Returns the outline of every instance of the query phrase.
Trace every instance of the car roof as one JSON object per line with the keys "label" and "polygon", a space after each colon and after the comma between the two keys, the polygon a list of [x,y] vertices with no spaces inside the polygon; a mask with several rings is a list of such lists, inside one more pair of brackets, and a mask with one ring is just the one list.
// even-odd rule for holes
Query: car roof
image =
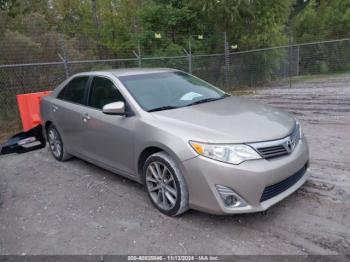
{"label": "car roof", "polygon": [[112,74],[117,77],[134,75],[147,74],[153,73],[170,72],[178,71],[179,70],[168,68],[127,68],[123,69],[115,69],[101,70],[97,71],[83,72],[76,75],[91,75]]}

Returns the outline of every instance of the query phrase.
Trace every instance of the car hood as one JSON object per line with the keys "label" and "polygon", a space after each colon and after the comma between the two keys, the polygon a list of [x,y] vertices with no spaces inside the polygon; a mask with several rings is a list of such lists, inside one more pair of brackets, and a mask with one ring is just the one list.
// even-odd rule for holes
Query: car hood
{"label": "car hood", "polygon": [[176,109],[153,112],[152,115],[157,118],[164,128],[169,132],[173,132],[177,135],[186,136],[187,139],[206,142],[225,143],[242,143],[266,141],[282,138],[290,134],[294,127],[295,121],[291,115],[275,108],[242,98],[231,96],[220,100],[205,103]]}

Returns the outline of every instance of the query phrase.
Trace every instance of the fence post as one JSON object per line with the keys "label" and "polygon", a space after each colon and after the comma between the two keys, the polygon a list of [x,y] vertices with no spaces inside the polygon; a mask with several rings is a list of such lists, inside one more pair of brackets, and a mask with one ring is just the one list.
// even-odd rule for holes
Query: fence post
{"label": "fence post", "polygon": [[188,63],[189,63],[188,65],[189,69],[189,73],[192,74],[192,54],[191,43],[191,39],[189,39],[188,44],[189,50]]}
{"label": "fence post", "polygon": [[138,67],[141,68],[142,66],[142,58],[141,54],[140,41],[138,41],[138,51],[136,54],[135,50],[132,51],[136,58],[137,58],[138,62]]}
{"label": "fence post", "polygon": [[58,53],[59,58],[63,61],[64,69],[66,78],[69,78],[70,74],[69,71],[68,60],[67,56],[64,42],[64,38],[62,36],[61,41],[61,43],[62,55],[61,55]]}
{"label": "fence post", "polygon": [[225,31],[224,34],[224,51],[225,69],[225,86],[228,87],[229,85],[229,74],[230,70],[229,65],[230,60],[229,57],[229,45],[227,41],[227,35]]}
{"label": "fence post", "polygon": [[184,47],[184,51],[187,57],[188,63],[188,71],[191,75],[192,73],[192,56],[191,43],[190,38],[188,42],[188,46],[189,50],[187,51]]}
{"label": "fence post", "polygon": [[299,76],[299,70],[300,56],[300,45],[298,45],[297,48],[297,62],[296,67],[297,65],[297,70],[296,75]]}
{"label": "fence post", "polygon": [[65,46],[63,36],[61,39],[61,44],[62,54],[61,56],[59,52],[58,55],[58,57],[62,60],[64,69],[64,72],[66,76],[66,78],[68,78],[70,74],[69,73],[68,59],[67,57],[66,48]]}
{"label": "fence post", "polygon": [[289,52],[288,56],[289,64],[288,62],[288,67],[289,83],[289,88],[293,87],[292,86],[292,67],[291,69],[292,61],[292,28],[290,25],[288,29],[289,31],[289,39],[288,54]]}
{"label": "fence post", "polygon": [[140,69],[142,66],[142,57],[141,52],[140,41],[138,41],[138,50],[139,58],[138,62]]}

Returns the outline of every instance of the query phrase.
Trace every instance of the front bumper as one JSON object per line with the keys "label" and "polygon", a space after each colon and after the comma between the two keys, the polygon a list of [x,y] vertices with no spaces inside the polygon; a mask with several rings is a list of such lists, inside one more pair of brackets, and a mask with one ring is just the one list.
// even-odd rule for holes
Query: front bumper
{"label": "front bumper", "polygon": [[[239,165],[234,165],[220,162],[201,156],[182,162],[189,191],[189,200],[190,208],[214,214],[227,214],[257,212],[263,211],[291,194],[304,184],[310,174],[308,168],[303,176],[293,185],[279,194],[263,202],[260,201],[265,187],[275,184],[291,176],[308,164],[309,156],[308,146],[304,137],[299,142],[292,153],[289,155],[267,160],[263,159],[247,161]],[[215,185],[221,185],[230,188],[247,202],[248,206],[235,208],[226,207],[216,189]]]}

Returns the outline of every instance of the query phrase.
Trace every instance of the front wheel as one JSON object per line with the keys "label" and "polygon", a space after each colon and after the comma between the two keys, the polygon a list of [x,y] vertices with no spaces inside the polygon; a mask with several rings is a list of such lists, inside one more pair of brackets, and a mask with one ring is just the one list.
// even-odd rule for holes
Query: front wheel
{"label": "front wheel", "polygon": [[188,210],[188,189],[185,180],[176,163],[169,155],[164,152],[159,152],[149,156],[144,165],[143,172],[146,187],[150,200],[157,209],[164,214],[170,216],[177,216]]}

